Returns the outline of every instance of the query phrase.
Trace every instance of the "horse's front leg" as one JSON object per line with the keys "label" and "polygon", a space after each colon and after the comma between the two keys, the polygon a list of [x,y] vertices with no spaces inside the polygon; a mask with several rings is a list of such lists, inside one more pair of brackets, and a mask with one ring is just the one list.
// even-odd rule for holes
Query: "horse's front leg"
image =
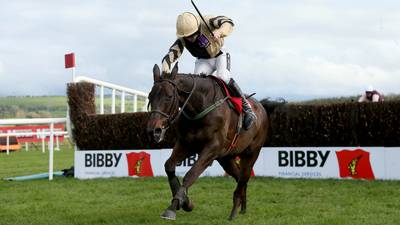
{"label": "horse's front leg", "polygon": [[216,140],[215,142],[210,144],[202,150],[198,157],[198,159],[191,168],[185,175],[183,179],[182,189],[183,188],[184,188],[188,189],[197,179],[204,171],[217,157],[217,151],[220,147],[220,146]]}
{"label": "horse's front leg", "polygon": [[174,197],[181,185],[179,180],[175,173],[176,167],[177,164],[182,161],[186,158],[188,157],[188,152],[183,149],[179,143],[178,142],[175,146],[171,155],[165,163],[164,166],[166,174],[167,174],[168,180],[172,194],[172,197]]}
{"label": "horse's front leg", "polygon": [[[178,141],[178,143],[175,146],[173,151],[171,155],[164,165],[170,187],[172,194],[173,199],[174,197],[178,191],[181,186],[179,179],[176,175],[175,171],[177,163],[181,162],[183,160],[189,156],[188,151],[182,148]],[[176,216],[176,210],[180,208],[179,202],[172,199],[171,205],[161,214],[161,218],[172,220],[175,220]],[[186,211],[191,211],[194,206],[187,197],[181,207]]]}
{"label": "horse's front leg", "polygon": [[220,146],[217,141],[214,142],[205,146],[208,146],[202,150],[198,157],[198,159],[191,168],[185,175],[183,181],[183,183],[174,197],[174,201],[178,202],[179,204],[177,207],[185,203],[185,199],[187,199],[187,195],[188,189],[196,180],[207,167],[211,164],[213,160],[217,158],[217,154],[216,153],[218,149]]}

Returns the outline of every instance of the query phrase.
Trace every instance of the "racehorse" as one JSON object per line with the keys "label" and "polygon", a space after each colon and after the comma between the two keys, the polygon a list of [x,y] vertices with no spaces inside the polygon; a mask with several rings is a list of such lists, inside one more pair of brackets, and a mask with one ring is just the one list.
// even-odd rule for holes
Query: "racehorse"
{"label": "racehorse", "polygon": [[[237,185],[233,195],[233,205],[229,219],[233,219],[236,215],[239,208],[242,214],[246,212],[246,191],[252,168],[257,159],[262,146],[268,140],[269,124],[268,117],[263,106],[253,98],[248,99],[257,118],[248,130],[243,130],[237,133],[238,120],[242,120],[240,115],[231,109],[225,98],[223,91],[216,81],[208,76],[188,74],[178,74],[178,67],[176,63],[171,73],[161,73],[157,64],[153,68],[154,85],[149,95],[149,105],[151,109],[147,126],[147,132],[154,141],[159,142],[163,140],[166,130],[175,122],[177,140],[170,157],[164,164],[172,194],[171,204],[161,215],[162,219],[176,220],[176,211],[181,208],[186,211],[192,211],[194,205],[188,196],[188,189],[213,161],[217,160],[224,170],[237,181]],[[198,153],[198,159],[184,177],[182,185],[175,173],[176,165],[188,157]],[[241,158],[238,166],[236,157]],[[215,105],[211,109],[209,105]],[[233,142],[234,137],[237,141]]]}

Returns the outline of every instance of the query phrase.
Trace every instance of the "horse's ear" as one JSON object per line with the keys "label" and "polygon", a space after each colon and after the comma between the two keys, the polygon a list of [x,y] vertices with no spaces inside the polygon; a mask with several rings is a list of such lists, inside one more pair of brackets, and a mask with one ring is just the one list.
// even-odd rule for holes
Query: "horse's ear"
{"label": "horse's ear", "polygon": [[158,65],[156,63],[153,68],[153,74],[154,82],[155,82],[161,79],[160,74],[160,69]]}
{"label": "horse's ear", "polygon": [[170,77],[171,81],[172,79],[173,81],[178,73],[178,63],[177,61],[173,68],[171,73]]}

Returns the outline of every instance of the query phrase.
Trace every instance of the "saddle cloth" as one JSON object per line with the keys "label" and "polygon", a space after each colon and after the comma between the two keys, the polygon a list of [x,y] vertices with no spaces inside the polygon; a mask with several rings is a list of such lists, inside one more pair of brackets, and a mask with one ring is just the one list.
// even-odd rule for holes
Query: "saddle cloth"
{"label": "saddle cloth", "polygon": [[241,114],[243,111],[242,102],[242,98],[240,97],[233,97],[233,95],[225,82],[219,78],[211,75],[209,76],[217,82],[217,83],[222,89],[224,93],[224,95],[228,97],[228,101],[232,104],[230,104],[232,109],[233,108],[236,113]]}

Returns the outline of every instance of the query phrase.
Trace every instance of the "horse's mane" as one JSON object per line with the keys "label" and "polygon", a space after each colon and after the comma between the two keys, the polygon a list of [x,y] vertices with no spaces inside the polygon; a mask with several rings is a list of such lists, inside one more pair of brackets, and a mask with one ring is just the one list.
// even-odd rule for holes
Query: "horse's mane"
{"label": "horse's mane", "polygon": [[[216,96],[219,91],[222,95],[225,95],[223,89],[218,83],[216,79],[219,79],[212,76],[214,75],[198,74],[184,73],[180,73],[176,75],[178,79],[180,78],[185,80],[190,83],[187,85],[191,85],[190,82],[190,77],[192,77],[196,82],[197,80],[197,88],[200,88],[203,92],[204,93],[209,93],[204,91],[209,91],[211,87],[215,91],[211,92],[215,94],[213,94],[213,98],[214,100]],[[216,88],[219,86],[221,88]],[[205,82],[200,82],[203,81]]]}
{"label": "horse's mane", "polygon": [[211,79],[210,75],[211,77],[212,75],[203,74],[202,72],[202,74],[198,74],[184,73],[180,73],[176,75],[179,77],[191,77],[191,76],[198,79],[200,78],[201,79]]}

